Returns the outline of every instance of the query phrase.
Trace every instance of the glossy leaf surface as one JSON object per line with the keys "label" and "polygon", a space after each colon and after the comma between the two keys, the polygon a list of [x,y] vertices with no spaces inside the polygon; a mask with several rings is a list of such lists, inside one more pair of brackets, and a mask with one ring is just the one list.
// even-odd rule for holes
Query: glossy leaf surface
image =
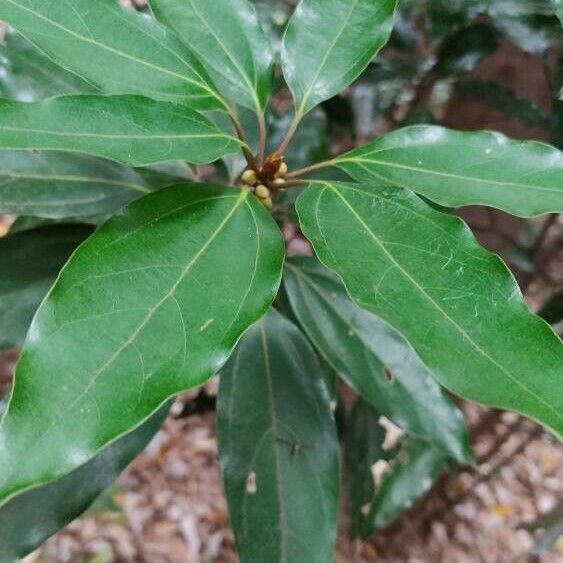
{"label": "glossy leaf surface", "polygon": [[352,536],[356,537],[361,534],[366,516],[365,512],[370,506],[375,494],[375,482],[372,467],[376,462],[385,458],[386,453],[383,449],[386,432],[384,428],[378,423],[380,415],[371,405],[360,398],[356,401],[347,421],[346,443],[345,447],[346,485],[350,517],[349,529]]}
{"label": "glossy leaf surface", "polygon": [[183,0],[150,0],[150,6],[157,19],[176,31],[185,44],[198,55],[221,92],[225,93],[233,102],[263,113],[272,88],[274,61],[272,49],[269,41],[259,24],[255,8],[248,0]]}
{"label": "glossy leaf surface", "polygon": [[266,318],[252,328],[242,340],[221,375],[218,408],[218,440],[230,513],[241,563],[270,563],[275,561],[297,563],[325,563],[332,560],[336,530],[339,480],[338,444],[327,391],[321,369],[312,349],[303,335],[293,324],[272,309]]}
{"label": "glossy leaf surface", "polygon": [[39,484],[46,484],[84,464],[111,442],[138,426],[172,395],[202,383],[223,365],[242,333],[265,313],[277,292],[283,260],[282,238],[272,218],[255,198],[245,191],[206,184],[186,184],[160,190],[133,202],[86,241],[72,257],[35,317],[17,367],[12,400],[0,427],[0,502]]}
{"label": "glossy leaf surface", "polygon": [[0,263],[4,265],[0,270],[0,349],[14,348],[22,344],[33,316],[66,261],[78,245],[92,233],[92,228],[82,225],[54,225],[17,233],[0,238]]}
{"label": "glossy leaf surface", "polygon": [[458,218],[435,211],[410,192],[399,188],[377,188],[367,185],[336,183],[318,183],[308,188],[296,203],[303,231],[324,263],[339,274],[351,295],[359,305],[383,318],[404,336],[439,382],[462,397],[492,406],[514,410],[544,424],[559,436],[563,435],[563,347],[560,340],[546,323],[527,309],[515,280],[501,260],[478,245],[468,227]]}
{"label": "glossy leaf surface", "polygon": [[362,536],[367,537],[377,530],[383,528],[394,521],[403,511],[409,508],[428,491],[444,467],[445,463],[444,453],[422,441],[413,439],[407,441],[392,463],[390,473],[384,476],[371,504],[371,508],[362,525]]}
{"label": "glossy leaf surface", "polygon": [[10,563],[30,553],[49,537],[84,512],[90,505],[106,488],[110,486],[130,462],[140,453],[157,431],[165,418],[170,406],[166,405],[135,430],[107,447],[89,462],[53,483],[31,490],[13,499],[0,509],[0,563]]}
{"label": "glossy leaf surface", "polygon": [[321,102],[335,95],[353,82],[367,66],[388,39],[392,29],[396,0],[301,0],[287,26],[284,37],[281,54],[284,75],[295,100],[297,116],[302,116]]}
{"label": "glossy leaf surface", "polygon": [[206,163],[211,162],[226,154],[237,151],[240,146],[234,138],[222,132],[202,115],[186,107],[166,102],[160,102],[137,96],[98,96],[83,95],[59,97],[27,104],[0,99],[0,148],[17,149],[40,149],[89,153],[134,166],[147,165],[165,161],[184,159],[194,163]]}
{"label": "glossy leaf surface", "polygon": [[97,90],[92,85],[73,74],[56,65],[46,56],[19,34],[10,29],[5,32],[4,43],[0,45],[0,53],[3,71],[0,75],[0,96],[27,102],[35,101],[57,95],[94,92]]}
{"label": "glossy leaf surface", "polygon": [[200,62],[180,41],[175,35],[153,19],[122,7],[113,0],[72,0],[72,4],[58,0],[0,0],[0,19],[9,23],[62,67],[76,74],[107,93],[114,94],[143,94],[157,99],[186,103],[194,109],[224,109],[224,104]]}
{"label": "glossy leaf surface", "polygon": [[[112,212],[118,209],[124,204],[151,191],[142,175],[134,170],[109,161],[85,155],[27,151],[0,151],[0,213],[7,213],[57,219],[69,217],[90,216]],[[168,181],[166,174],[161,178],[154,173],[151,178],[154,182],[151,187],[155,188]]]}
{"label": "glossy leaf surface", "polygon": [[452,457],[461,461],[471,463],[472,457],[467,434],[461,414],[432,378],[427,370],[404,339],[386,324],[369,312],[362,309],[349,297],[343,285],[334,274],[313,258],[294,258],[285,266],[284,285],[293,311],[310,340],[335,371],[340,374],[355,391],[384,415],[408,432],[435,444]]}
{"label": "glossy leaf surface", "polygon": [[460,132],[432,126],[415,126],[398,130],[382,137],[336,159],[336,164],[359,181],[366,181],[372,184],[391,184],[411,189],[445,207],[454,207],[477,204],[492,206],[518,216],[529,217],[546,213],[563,211],[563,153],[548,145],[532,141],[514,141],[498,133],[486,132]]}

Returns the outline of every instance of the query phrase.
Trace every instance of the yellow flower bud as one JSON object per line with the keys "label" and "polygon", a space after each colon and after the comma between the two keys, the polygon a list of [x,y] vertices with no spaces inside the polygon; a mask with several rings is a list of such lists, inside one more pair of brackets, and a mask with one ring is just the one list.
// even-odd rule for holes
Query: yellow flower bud
{"label": "yellow flower bud", "polygon": [[278,171],[276,175],[277,178],[285,178],[286,175],[288,171],[288,167],[286,163],[284,162],[282,162]]}
{"label": "yellow flower bud", "polygon": [[270,194],[270,193],[269,189],[265,186],[261,184],[260,184],[256,187],[255,192],[256,196],[260,199],[265,200],[263,199],[269,198]]}
{"label": "yellow flower bud", "polygon": [[268,197],[263,200],[262,201],[263,205],[268,209],[272,209],[273,205],[273,201],[272,201],[271,197]]}
{"label": "yellow flower bud", "polygon": [[253,185],[255,184],[257,180],[257,176],[255,171],[251,169],[248,169],[242,174],[241,178],[244,184],[249,185]]}
{"label": "yellow flower bud", "polygon": [[277,178],[272,182],[273,186],[280,188],[282,188],[284,187],[286,182],[285,181],[283,178]]}

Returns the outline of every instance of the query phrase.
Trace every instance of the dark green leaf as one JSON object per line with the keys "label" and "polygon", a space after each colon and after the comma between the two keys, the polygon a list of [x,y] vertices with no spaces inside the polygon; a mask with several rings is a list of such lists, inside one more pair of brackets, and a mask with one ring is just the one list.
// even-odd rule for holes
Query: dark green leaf
{"label": "dark green leaf", "polygon": [[454,207],[476,204],[489,205],[519,216],[528,217],[546,213],[563,211],[563,154],[552,146],[532,141],[514,141],[498,133],[486,132],[460,132],[433,126],[412,126],[392,132],[335,160],[335,164],[358,180],[372,183],[396,185],[411,189],[446,207]]}
{"label": "dark green leaf", "polygon": [[563,345],[550,327],[526,308],[515,280],[501,260],[478,245],[469,229],[459,218],[434,211],[412,193],[402,189],[325,182],[312,185],[299,198],[297,206],[302,228],[322,261],[341,276],[349,292],[359,305],[383,318],[404,336],[439,382],[462,397],[492,406],[517,411],[543,424],[559,436],[563,436],[563,381],[560,376],[563,363]]}
{"label": "dark green leaf", "polygon": [[413,503],[425,494],[430,488],[444,467],[445,463],[445,458],[442,452],[423,441],[413,439],[406,442],[403,448],[392,462],[390,473],[384,476],[380,485],[372,501],[369,513],[364,520],[361,534],[365,537],[369,536],[376,530],[383,528],[394,521],[403,511],[411,507]]}
{"label": "dark green leaf", "polygon": [[[56,219],[112,213],[126,203],[151,191],[142,175],[138,172],[115,163],[84,155],[26,151],[0,151],[0,213],[21,214]],[[152,174],[154,188],[167,181],[165,176],[159,179],[157,174]]]}
{"label": "dark green leaf", "polygon": [[[503,12],[496,14],[493,12],[492,16],[495,24],[512,42],[525,52],[538,55],[546,53],[556,36],[554,30],[560,38],[561,34],[557,19],[539,15],[518,15],[508,12]],[[553,29],[552,23],[557,25],[557,29]]]}
{"label": "dark green leaf", "polygon": [[225,105],[198,59],[181,43],[179,39],[152,18],[123,8],[114,0],[72,0],[72,4],[58,0],[0,0],[0,19],[9,23],[43,51],[55,62],[70,71],[75,73],[104,91],[113,94],[142,94],[162,100],[188,103],[193,109],[222,109]]}
{"label": "dark green leaf", "polygon": [[334,370],[342,376],[351,387],[389,419],[410,433],[435,444],[452,457],[462,462],[473,463],[466,429],[460,413],[440,388],[403,338],[382,321],[353,302],[336,276],[313,258],[293,258],[287,265],[284,276],[284,285],[293,311],[310,340]]}
{"label": "dark green leaf", "polygon": [[57,95],[94,92],[96,90],[93,86],[71,73],[54,64],[49,58],[39,51],[23,37],[12,30],[7,30],[4,39],[4,44],[0,44],[0,52],[2,72],[0,74],[0,96],[10,98],[25,102],[35,101]]}
{"label": "dark green leaf", "polygon": [[284,75],[295,100],[297,117],[301,117],[321,102],[337,94],[357,78],[387,41],[392,29],[396,0],[301,0],[287,26],[283,41],[281,55]]}
{"label": "dark green leaf", "polygon": [[274,63],[273,54],[269,41],[260,27],[255,9],[248,0],[167,0],[149,0],[152,10],[159,20],[176,31],[185,44],[200,57],[214,81],[225,94],[236,103],[263,113],[272,87]]}
{"label": "dark green leaf", "polygon": [[92,233],[92,228],[82,225],[53,225],[26,231],[0,238],[0,263],[4,265],[0,270],[0,350],[21,346],[34,314],[66,261],[78,245]]}
{"label": "dark green leaf", "polygon": [[30,553],[50,536],[84,512],[90,505],[119,475],[132,460],[142,451],[161,425],[169,409],[169,405],[165,405],[157,412],[135,430],[107,447],[89,462],[54,482],[31,490],[13,499],[0,509],[0,562],[10,563]]}
{"label": "dark green leaf", "polygon": [[307,340],[295,326],[273,309],[265,319],[251,329],[241,342],[221,376],[218,407],[218,440],[231,519],[237,542],[239,556],[242,563],[326,563],[333,560],[338,500],[339,478],[338,445],[326,387],[319,364]]}
{"label": "dark green leaf", "polygon": [[437,62],[434,69],[441,76],[468,72],[472,70],[485,58],[494,52],[499,44],[499,34],[493,27],[481,23],[477,23],[461,29],[447,37],[440,47],[437,56]]}
{"label": "dark green leaf", "polygon": [[541,317],[545,319],[549,324],[555,324],[563,321],[563,291],[560,291],[552,296],[542,307],[538,313]]}
{"label": "dark green leaf", "polygon": [[186,184],[160,190],[133,202],[103,226],[75,252],[33,320],[17,369],[11,402],[0,427],[0,502],[5,502],[14,495],[61,477],[91,459],[103,448],[143,422],[170,396],[203,383],[223,365],[242,333],[265,313],[277,292],[283,260],[283,240],[271,216],[254,197],[242,190],[205,184]]}
{"label": "dark green leaf", "polygon": [[350,515],[350,532],[353,537],[360,535],[363,527],[365,526],[366,508],[369,509],[375,493],[375,485],[372,467],[377,461],[384,459],[386,453],[383,449],[386,432],[382,426],[378,423],[380,415],[372,406],[359,398],[353,408],[347,423],[346,444],[345,448],[346,486]]}
{"label": "dark green leaf", "polygon": [[160,102],[137,96],[102,96],[81,95],[54,98],[34,103],[22,103],[0,99],[0,148],[19,149],[41,149],[89,153],[134,166],[147,165],[165,161],[184,159],[194,163],[208,163],[237,150],[238,144],[236,139],[222,132],[206,118],[189,108],[166,102]]}
{"label": "dark green leaf", "polygon": [[550,123],[549,116],[544,113],[543,110],[528,100],[521,98],[514,92],[504,88],[496,82],[492,82],[477,80],[465,80],[457,82],[456,87],[463,97],[470,100],[489,105],[495,109],[519,120],[523,123],[530,126],[549,127]]}

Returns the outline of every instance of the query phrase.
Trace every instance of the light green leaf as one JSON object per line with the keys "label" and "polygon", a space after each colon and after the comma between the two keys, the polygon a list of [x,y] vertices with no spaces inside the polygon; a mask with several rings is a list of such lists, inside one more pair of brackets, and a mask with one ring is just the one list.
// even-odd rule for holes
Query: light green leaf
{"label": "light green leaf", "polygon": [[420,440],[408,440],[391,464],[390,472],[384,476],[371,504],[371,509],[362,524],[361,536],[368,537],[374,532],[390,524],[405,510],[411,507],[413,503],[423,496],[430,488],[445,466],[445,457],[441,451]]}
{"label": "light green leaf", "polygon": [[368,403],[359,397],[354,406],[347,421],[345,451],[345,478],[350,517],[349,532],[354,538],[361,534],[366,518],[365,509],[370,506],[375,494],[375,482],[372,467],[377,461],[385,459],[386,453],[383,449],[386,433],[385,429],[378,422],[381,415]]}
{"label": "light green leaf", "polygon": [[367,66],[387,41],[392,29],[396,0],[301,0],[287,26],[281,52],[283,72],[296,104],[296,115],[301,117],[321,102],[335,95],[354,81]]}
{"label": "light green leaf", "polygon": [[62,478],[47,485],[33,489],[13,499],[0,509],[0,562],[10,563],[30,553],[49,537],[84,512],[105,489],[110,486],[125,468],[144,448],[157,431],[165,418],[171,405],[167,404],[134,431],[108,446],[90,461]]}
{"label": "light green leaf", "polygon": [[[159,186],[158,175],[153,173],[154,184],[149,188],[147,183],[139,172],[115,163],[86,155],[25,151],[0,151],[0,213],[7,213],[55,219],[95,215],[114,212],[124,204],[149,192]],[[160,181],[160,185],[167,180],[165,175]]]}
{"label": "light green leaf", "polygon": [[466,463],[473,462],[466,429],[460,412],[442,391],[413,351],[400,335],[372,314],[362,309],[351,300],[341,282],[314,258],[294,258],[287,264],[284,275],[284,285],[293,311],[310,340],[333,369],[342,376],[353,389],[385,416],[407,431],[436,445],[453,458]]}
{"label": "light green leaf", "polygon": [[239,557],[242,563],[326,563],[333,560],[338,500],[339,478],[338,444],[327,391],[320,366],[307,340],[294,325],[272,309],[267,317],[249,331],[222,372],[218,403],[218,440],[231,519],[236,538]]}
{"label": "light green leaf", "polygon": [[206,184],[186,184],[160,190],[133,202],[99,229],[74,254],[34,318],[17,367],[12,399],[0,427],[0,503],[35,486],[51,482],[84,464],[110,443],[138,426],[172,395],[203,383],[221,367],[243,332],[266,312],[277,292],[283,260],[283,241],[274,221],[259,202],[246,191]]}
{"label": "light green leaf", "polygon": [[348,153],[336,159],[335,164],[361,182],[396,185],[411,189],[444,206],[453,207],[477,204],[492,206],[522,217],[529,217],[546,213],[563,211],[563,154],[552,146],[532,141],[514,141],[498,133],[488,132],[460,132],[434,126],[414,126],[395,131]]}
{"label": "light green leaf", "polygon": [[176,36],[152,18],[121,7],[115,0],[75,0],[71,2],[58,0],[0,0],[0,19],[9,23],[62,67],[76,74],[107,93],[114,94],[143,94],[157,99],[185,103],[195,109],[224,109],[225,103],[220,97],[211,80],[194,54],[185,47]]}
{"label": "light green leaf", "polygon": [[22,344],[33,316],[66,261],[79,244],[92,233],[93,228],[83,225],[53,225],[25,231],[0,238],[0,263],[5,265],[0,271],[0,349],[14,348]]}
{"label": "light green leaf", "polygon": [[185,44],[198,55],[221,92],[225,92],[233,102],[252,109],[260,113],[264,112],[272,88],[274,64],[273,52],[269,41],[259,24],[255,8],[247,0],[165,0],[150,0],[150,5],[154,14],[160,21],[176,31]]}
{"label": "light green leaf", "polygon": [[211,162],[238,149],[238,140],[222,132],[206,118],[189,108],[166,102],[160,102],[137,96],[106,96],[83,95],[59,97],[28,104],[0,99],[0,148],[17,149],[40,149],[89,153],[129,165],[140,166],[166,161],[184,159],[198,164]]}
{"label": "light green leaf", "polygon": [[365,185],[326,182],[312,185],[298,198],[297,207],[303,231],[324,263],[339,274],[351,295],[359,305],[383,318],[404,336],[440,383],[464,398],[492,406],[516,411],[543,424],[559,436],[563,436],[563,345],[547,323],[527,310],[515,280],[501,260],[478,245],[469,229],[459,218],[434,211],[413,194],[398,188],[377,188]]}
{"label": "light green leaf", "polygon": [[553,0],[555,4],[556,12],[557,15],[563,26],[563,0]]}
{"label": "light green leaf", "polygon": [[92,85],[58,66],[15,31],[8,29],[4,37],[4,43],[0,45],[1,68],[0,79],[0,96],[6,97],[25,102],[35,101],[57,95],[96,92],[96,90]]}

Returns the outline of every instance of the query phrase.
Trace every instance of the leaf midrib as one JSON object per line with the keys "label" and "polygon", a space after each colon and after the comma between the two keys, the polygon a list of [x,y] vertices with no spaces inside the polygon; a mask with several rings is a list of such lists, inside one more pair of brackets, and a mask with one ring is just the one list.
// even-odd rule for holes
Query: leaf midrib
{"label": "leaf midrib", "polygon": [[[559,188],[551,188],[534,185],[508,181],[508,182],[469,176],[444,172],[425,168],[393,163],[377,159],[366,157],[348,157],[335,160],[335,164],[350,162],[361,166],[365,163],[373,164],[378,166],[401,169],[424,174],[470,182],[475,182],[505,187],[512,187],[557,193],[562,194],[563,190]],[[363,167],[367,172],[372,173],[369,169],[364,166]]]}
{"label": "leaf midrib", "polygon": [[[22,172],[15,172],[4,169],[0,169],[0,178],[4,175],[10,178],[31,180],[46,181],[76,182],[83,183],[103,183],[107,185],[111,185],[128,188],[145,193],[150,193],[150,190],[144,186],[128,182],[100,177],[92,177],[68,175],[48,175],[34,174]],[[5,203],[4,199],[1,203]],[[0,187],[4,185],[3,183]]]}
{"label": "leaf midrib", "polygon": [[[353,207],[339,190],[329,183],[323,182],[323,187],[322,191],[319,195],[319,201],[327,189],[333,192],[344,204],[349,211],[362,227],[374,242],[383,252],[388,259],[429,303],[446,319],[467,342],[471,344],[475,351],[491,363],[522,390],[547,408],[559,419],[563,419],[563,415],[559,413],[556,409],[524,384],[519,379],[513,375],[483,348],[473,340],[469,334],[452,318],[447,313],[426,291],[416,280],[396,259]],[[318,227],[321,233],[322,231],[317,207],[317,212],[315,218]]]}
{"label": "leaf midrib", "polygon": [[344,21],[338,33],[326,52],[309,86],[305,92],[297,113],[297,115],[303,115],[305,110],[304,109],[306,106],[318,80],[332,52],[338,42],[342,36],[360,0],[355,0],[350,11]]}
{"label": "leaf midrib", "polygon": [[261,341],[264,358],[264,365],[267,383],[268,399],[270,405],[271,421],[271,427],[273,434],[273,448],[277,478],[275,480],[278,499],[281,542],[280,540],[281,558],[280,563],[288,563],[287,556],[287,523],[285,517],[285,504],[282,486],[282,474],[279,451],[275,441],[278,435],[276,410],[271,369],[265,324],[263,320],[260,326]]}

